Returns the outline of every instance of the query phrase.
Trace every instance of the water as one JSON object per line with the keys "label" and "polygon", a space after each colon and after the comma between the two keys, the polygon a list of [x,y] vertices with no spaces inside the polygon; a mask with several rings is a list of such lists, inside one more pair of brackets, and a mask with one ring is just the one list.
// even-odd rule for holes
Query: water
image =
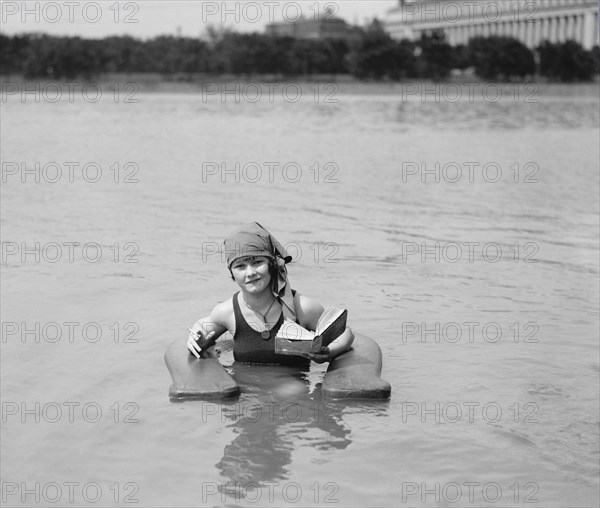
{"label": "water", "polygon": [[[538,500],[537,506],[598,506],[598,357],[598,87],[548,87],[540,90],[536,104],[520,100],[440,102],[402,99],[397,87],[352,88],[337,95],[338,103],[269,101],[235,103],[188,93],[139,93],[137,105],[102,98],[101,102],[21,102],[11,97],[2,107],[2,162],[59,162],[96,163],[103,171],[98,183],[86,182],[78,168],[72,184],[65,175],[55,183],[3,172],[1,225],[6,261],[2,266],[2,486],[7,505],[112,506],[139,500],[138,506],[432,506],[519,506]],[[236,291],[215,248],[230,230],[252,219],[265,225],[300,258],[289,270],[294,288],[325,303],[348,307],[350,326],[377,339],[384,353],[383,377],[393,385],[390,402],[330,402],[319,397],[324,367],[314,365],[309,373],[232,364],[231,342],[224,342],[222,359],[243,386],[241,398],[227,403],[169,403],[170,377],[161,358],[169,341],[186,339],[186,327]],[[249,166],[236,184],[235,162],[259,164],[262,176]],[[438,184],[421,169],[434,170],[436,162],[447,166]],[[69,263],[67,242],[79,242]],[[210,173],[223,162],[232,173]]]}

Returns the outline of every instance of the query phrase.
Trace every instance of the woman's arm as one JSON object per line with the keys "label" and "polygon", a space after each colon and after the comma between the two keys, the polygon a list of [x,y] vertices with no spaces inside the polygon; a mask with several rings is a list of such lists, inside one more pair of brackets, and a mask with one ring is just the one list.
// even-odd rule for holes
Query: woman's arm
{"label": "woman's arm", "polygon": [[[329,361],[341,354],[349,350],[354,340],[354,335],[351,329],[347,327],[344,332],[327,347],[323,347],[319,353],[312,353],[305,356],[318,363]],[[297,314],[300,325],[314,332],[318,321],[324,310],[322,306],[314,300],[305,296],[297,294],[298,301],[296,301]]]}
{"label": "woman's arm", "polygon": [[349,327],[346,327],[345,331],[336,339],[330,343],[328,347],[330,354],[330,360],[349,350],[354,340],[354,335],[352,331]]}
{"label": "woman's arm", "polygon": [[[192,326],[191,331],[188,337],[187,346],[189,350],[196,358],[200,358],[200,352],[214,346],[216,340],[228,330],[229,313],[227,308],[231,306],[231,302],[224,302],[217,305],[212,311],[210,316],[200,319]],[[200,339],[202,343],[202,347],[198,344]]]}

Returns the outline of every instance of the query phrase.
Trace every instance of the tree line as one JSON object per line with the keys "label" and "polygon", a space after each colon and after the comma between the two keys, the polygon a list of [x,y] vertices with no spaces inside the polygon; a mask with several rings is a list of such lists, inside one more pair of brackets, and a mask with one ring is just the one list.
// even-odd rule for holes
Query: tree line
{"label": "tree line", "polygon": [[521,80],[534,75],[565,82],[592,80],[600,71],[600,47],[587,51],[574,41],[555,44],[545,41],[533,51],[516,39],[507,37],[474,37],[465,45],[449,46],[442,32],[432,32],[415,41],[392,39],[376,19],[351,41],[329,39],[307,40],[253,33],[248,34],[210,28],[204,38],[162,36],[144,41],[128,36],[89,39],[33,34],[9,36],[0,34],[0,74],[21,74],[28,79],[55,79],[94,78],[106,73],[158,73],[166,75],[192,75],[196,74],[241,76],[270,75],[288,78],[302,77],[309,78],[315,75],[350,75],[363,80],[446,79],[454,69],[464,70],[472,68],[479,77],[489,80]]}

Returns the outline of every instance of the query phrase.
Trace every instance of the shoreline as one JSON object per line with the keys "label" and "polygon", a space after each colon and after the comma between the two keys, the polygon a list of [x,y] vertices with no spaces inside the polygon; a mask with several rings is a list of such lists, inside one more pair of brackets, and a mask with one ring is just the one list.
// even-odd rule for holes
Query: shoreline
{"label": "shoreline", "polygon": [[110,73],[92,78],[26,79],[21,75],[0,75],[0,86],[3,94],[11,94],[30,91],[59,88],[63,90],[71,89],[77,92],[87,86],[105,89],[118,85],[124,93],[130,92],[141,93],[199,94],[210,95],[231,93],[246,94],[250,96],[273,93],[281,93],[285,90],[300,90],[304,93],[317,93],[325,97],[329,94],[356,95],[410,95],[440,91],[448,91],[449,95],[487,89],[500,90],[507,93],[519,91],[523,93],[530,91],[551,95],[572,95],[575,90],[592,93],[597,91],[600,81],[600,76],[596,76],[593,82],[565,83],[534,79],[530,81],[500,82],[483,80],[472,74],[455,75],[446,80],[438,81],[415,79],[407,79],[396,81],[363,81],[348,75],[316,75],[311,78],[303,77],[294,79],[265,75],[238,77],[231,75],[211,76],[204,74],[200,75],[184,76],[176,74],[167,76],[157,73]]}

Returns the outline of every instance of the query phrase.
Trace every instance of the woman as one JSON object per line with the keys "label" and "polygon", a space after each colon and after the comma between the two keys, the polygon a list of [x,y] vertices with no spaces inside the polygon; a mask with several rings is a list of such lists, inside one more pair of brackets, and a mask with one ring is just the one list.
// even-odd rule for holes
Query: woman
{"label": "woman", "polygon": [[310,360],[321,363],[331,360],[349,349],[355,337],[349,327],[327,347],[323,347],[318,353],[296,356],[276,354],[274,345],[277,332],[285,320],[294,321],[313,332],[324,309],[319,303],[292,290],[287,277],[286,265],[291,259],[276,239],[257,222],[246,225],[224,241],[228,267],[232,278],[241,289],[232,298],[215,306],[210,316],[196,322],[188,339],[187,346],[191,353],[199,359],[201,350],[213,346],[218,337],[227,331],[233,333],[234,343],[233,355],[236,361],[258,363],[308,366]]}

